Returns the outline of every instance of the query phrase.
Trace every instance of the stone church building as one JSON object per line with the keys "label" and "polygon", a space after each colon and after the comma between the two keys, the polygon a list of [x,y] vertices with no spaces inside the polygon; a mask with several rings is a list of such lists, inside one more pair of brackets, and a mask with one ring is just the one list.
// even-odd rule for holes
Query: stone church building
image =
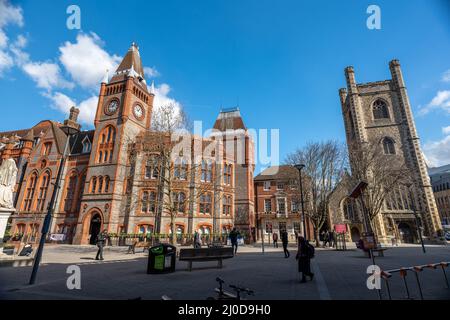
{"label": "stone church building", "polygon": [[[65,151],[67,155],[64,163],[60,188],[57,193],[50,233],[62,235],[65,243],[82,244],[92,243],[100,230],[106,229],[109,233],[146,234],[167,234],[175,230],[177,235],[191,234],[197,231],[203,234],[216,234],[227,233],[234,225],[251,241],[255,225],[254,216],[253,173],[254,168],[253,143],[237,108],[221,111],[214,125],[213,134],[207,138],[189,136],[188,149],[178,153],[168,172],[158,165],[159,150],[150,146],[152,136],[165,134],[152,132],[152,119],[154,92],[153,86],[147,87],[138,47],[133,43],[110,80],[106,78],[101,83],[93,130],[82,131],[77,121],[79,110],[71,107],[69,118],[62,123],[45,120],[28,129],[0,133],[0,160],[11,158],[15,160],[19,169],[15,197],[16,213],[12,215],[11,234],[27,236],[27,241],[36,241],[51,198],[58,170]],[[171,195],[174,212],[169,212],[165,204],[167,193]],[[188,156],[196,157],[196,162],[190,161]],[[170,228],[173,216],[174,229]],[[76,133],[68,135],[70,129]]]}
{"label": "stone church building", "polygon": [[[346,67],[345,72],[347,87],[339,91],[350,157],[350,169],[354,169],[356,160],[353,156],[352,148],[358,148],[365,144],[380,143],[380,152],[384,153],[383,157],[388,157],[390,163],[401,163],[410,173],[412,185],[406,190],[402,185],[392,189],[382,205],[380,212],[374,219],[375,231],[380,242],[388,242],[394,237],[401,242],[418,242],[418,226],[422,225],[424,236],[431,240],[435,239],[440,235],[442,228],[425,161],[420,146],[419,137],[417,133],[409,100],[399,61],[394,60],[389,63],[391,79],[387,80],[360,84],[356,82],[353,67]],[[364,231],[364,219],[360,205],[348,196],[352,189],[345,183],[350,175],[346,175],[331,195],[330,204],[330,225],[347,224],[348,240],[357,241]]]}

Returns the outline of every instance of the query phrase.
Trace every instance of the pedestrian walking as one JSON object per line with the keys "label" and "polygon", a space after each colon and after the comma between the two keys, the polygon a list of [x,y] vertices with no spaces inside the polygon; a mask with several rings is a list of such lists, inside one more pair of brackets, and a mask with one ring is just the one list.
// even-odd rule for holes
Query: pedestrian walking
{"label": "pedestrian walking", "polygon": [[108,237],[106,228],[102,232],[97,235],[96,244],[98,248],[97,254],[95,260],[104,260],[103,255],[103,249],[106,243],[107,237]]}
{"label": "pedestrian walking", "polygon": [[306,276],[310,277],[312,282],[314,275],[311,271],[310,261],[314,256],[314,247],[310,244],[301,236],[298,239],[298,249],[296,258],[298,261],[298,269],[299,273],[302,273],[301,283],[306,282]]}
{"label": "pedestrian walking", "polygon": [[294,232],[295,236],[296,244],[298,244],[298,237],[299,235],[297,231],[295,230]]}
{"label": "pedestrian walking", "polygon": [[234,254],[238,253],[237,252],[238,246],[238,236],[240,235],[239,230],[238,232],[235,226],[230,233],[229,236],[233,250]]}
{"label": "pedestrian walking", "polygon": [[274,248],[278,248],[278,235],[275,231],[272,235],[273,240],[273,244]]}
{"label": "pedestrian walking", "polygon": [[324,235],[323,242],[323,247],[326,247],[329,242],[329,233],[327,230]]}
{"label": "pedestrian walking", "polygon": [[289,253],[287,246],[288,248],[288,232],[287,234],[286,230],[282,230],[281,233],[281,238],[283,249],[285,256],[285,258],[289,258],[290,256],[290,251]]}
{"label": "pedestrian walking", "polygon": [[330,231],[329,234],[329,243],[330,247],[334,247],[335,243],[335,236],[334,231]]}
{"label": "pedestrian walking", "polygon": [[193,244],[194,248],[201,248],[200,232],[196,231],[194,233],[194,242]]}

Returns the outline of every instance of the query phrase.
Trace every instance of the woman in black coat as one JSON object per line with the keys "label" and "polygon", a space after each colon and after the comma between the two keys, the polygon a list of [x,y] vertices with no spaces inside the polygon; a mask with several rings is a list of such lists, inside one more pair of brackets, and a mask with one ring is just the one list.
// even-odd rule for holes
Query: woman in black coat
{"label": "woman in black coat", "polygon": [[310,262],[311,257],[310,254],[310,250],[308,250],[308,245],[304,237],[300,236],[298,239],[298,250],[297,254],[298,264],[298,271],[302,273],[302,278],[301,282],[303,283],[306,282],[306,276],[310,277],[311,281],[313,279],[314,275],[311,271]]}

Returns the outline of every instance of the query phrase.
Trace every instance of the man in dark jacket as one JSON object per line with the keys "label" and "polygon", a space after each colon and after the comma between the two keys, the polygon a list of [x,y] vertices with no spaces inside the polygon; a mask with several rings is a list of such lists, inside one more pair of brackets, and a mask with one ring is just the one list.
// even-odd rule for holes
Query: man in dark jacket
{"label": "man in dark jacket", "polygon": [[290,256],[290,254],[287,248],[288,246],[288,232],[287,234],[286,230],[282,230],[281,233],[281,238],[284,252],[285,256],[285,258],[289,258]]}
{"label": "man in dark jacket", "polygon": [[229,236],[232,247],[234,249],[233,251],[235,255],[237,253],[238,245],[238,237],[240,234],[237,230],[235,226],[230,233]]}
{"label": "man in dark jacket", "polygon": [[312,281],[315,274],[311,272],[310,259],[312,258],[313,254],[309,248],[310,245],[308,243],[301,235],[298,240],[298,250],[296,259],[298,260],[298,271],[302,273],[302,277],[301,281],[302,283],[306,282],[306,276],[310,277]]}
{"label": "man in dark jacket", "polygon": [[107,233],[106,229],[97,235],[96,244],[98,248],[97,254],[95,260],[104,260],[103,255],[103,247],[105,246],[107,238]]}

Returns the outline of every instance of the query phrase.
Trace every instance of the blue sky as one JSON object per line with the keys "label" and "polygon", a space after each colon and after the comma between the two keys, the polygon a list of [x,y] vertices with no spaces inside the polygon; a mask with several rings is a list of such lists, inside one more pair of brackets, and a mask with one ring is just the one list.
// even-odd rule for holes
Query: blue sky
{"label": "blue sky", "polygon": [[[358,83],[390,79],[388,63],[393,58],[400,59],[425,154],[432,165],[450,163],[450,3],[444,0],[428,1],[379,1],[347,0],[335,1],[215,0],[193,1],[10,1],[1,0],[0,21],[0,72],[1,110],[0,131],[31,127],[42,119],[63,120],[71,102],[81,106],[84,129],[89,129],[103,70],[117,63],[134,40],[138,43],[143,63],[153,75],[146,78],[155,80],[160,102],[173,101],[182,105],[192,120],[202,120],[205,126],[212,126],[221,106],[229,108],[238,104],[247,126],[251,128],[280,129],[280,157],[284,160],[285,155],[308,141],[331,139],[345,140],[338,89],[345,86],[344,67],[354,65]],[[69,30],[66,26],[66,9],[72,3],[81,8],[81,30]],[[366,26],[367,8],[372,3],[381,8],[381,30],[369,30]]]}

